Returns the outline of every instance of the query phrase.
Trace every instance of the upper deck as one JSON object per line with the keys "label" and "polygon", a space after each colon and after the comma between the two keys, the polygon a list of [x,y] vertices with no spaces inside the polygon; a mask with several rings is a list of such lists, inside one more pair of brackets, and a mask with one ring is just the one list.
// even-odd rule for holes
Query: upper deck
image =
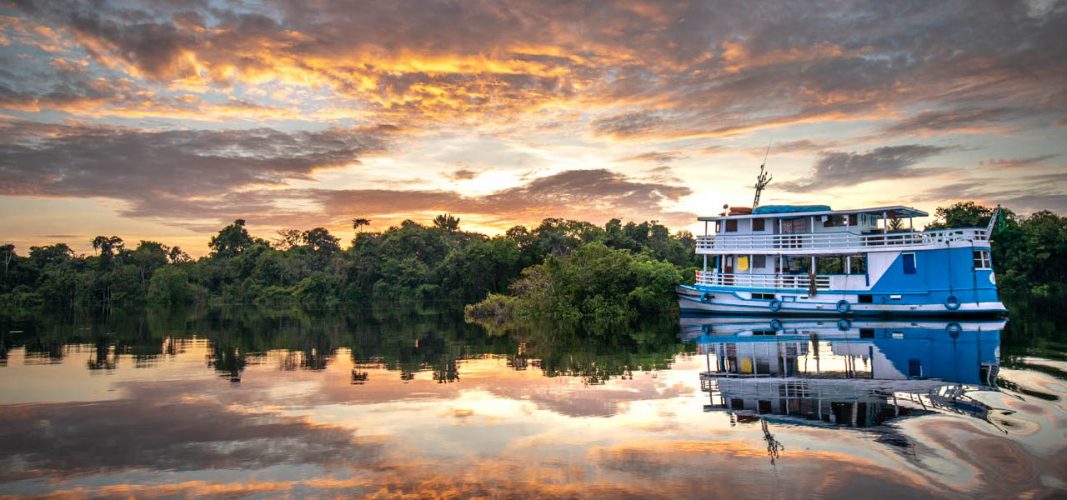
{"label": "upper deck", "polygon": [[916,232],[906,232],[863,235],[865,234],[841,233],[821,234],[817,233],[764,235],[746,235],[728,236],[710,235],[697,237],[696,250],[698,254],[718,254],[723,253],[738,254],[753,253],[782,254],[826,254],[857,251],[900,250],[904,247],[920,247],[953,243],[989,242],[985,229],[967,228]]}
{"label": "upper deck", "polygon": [[[705,235],[697,237],[696,252],[700,254],[763,254],[808,255],[887,250],[897,250],[981,242],[988,244],[988,232],[977,228],[919,231],[913,229],[913,218],[926,217],[928,213],[909,207],[895,206],[848,210],[831,210],[825,206],[794,207],[782,206],[759,207],[751,213],[746,209],[741,213],[725,213],[719,216],[698,218],[705,223]],[[707,231],[714,222],[714,233]]]}

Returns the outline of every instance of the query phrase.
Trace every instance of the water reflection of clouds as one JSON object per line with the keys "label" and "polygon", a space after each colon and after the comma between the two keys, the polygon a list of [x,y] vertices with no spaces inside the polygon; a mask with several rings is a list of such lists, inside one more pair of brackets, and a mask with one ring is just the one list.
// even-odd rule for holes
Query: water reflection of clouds
{"label": "water reflection of clouds", "polygon": [[248,469],[290,463],[330,464],[338,462],[372,464],[380,460],[382,443],[355,438],[347,429],[314,423],[302,418],[283,417],[266,413],[234,412],[226,401],[212,398],[185,398],[147,388],[135,392],[137,398],[99,402],[8,406],[0,416],[0,437],[5,455],[4,478],[23,479],[55,474],[70,475],[129,469],[179,470]]}
{"label": "water reflection of clouds", "polygon": [[[791,492],[827,496],[868,496],[892,491],[893,495],[950,496],[976,492],[1021,495],[1037,492],[1034,484],[1061,488],[1064,468],[1062,401],[1051,403],[1001,394],[992,406],[1015,412],[1002,417],[1019,422],[1005,434],[979,420],[953,415],[898,420],[879,430],[850,430],[771,424],[771,430],[786,449],[772,467],[759,423],[732,423],[726,413],[703,413],[695,379],[704,366],[703,357],[677,357],[673,369],[593,386],[569,377],[547,378],[535,369],[516,371],[494,358],[460,361],[461,382],[441,385],[420,373],[413,381],[401,381],[398,372],[371,368],[368,384],[350,385],[350,356],[341,351],[324,371],[280,371],[271,362],[247,367],[239,385],[217,378],[205,368],[203,352],[178,355],[196,357],[188,366],[209,376],[152,383],[149,370],[165,369],[166,362],[127,378],[122,361],[109,383],[121,400],[8,405],[0,415],[0,468],[4,493],[93,495],[178,496],[262,494],[510,496],[536,492],[543,496],[638,496],[693,497],[713,492],[772,497]],[[1060,383],[1048,376],[1029,374],[1018,383],[1051,391]],[[71,390],[99,383],[96,376],[61,380]],[[888,446],[878,441],[888,434],[904,445]],[[63,362],[85,369],[77,353]]]}

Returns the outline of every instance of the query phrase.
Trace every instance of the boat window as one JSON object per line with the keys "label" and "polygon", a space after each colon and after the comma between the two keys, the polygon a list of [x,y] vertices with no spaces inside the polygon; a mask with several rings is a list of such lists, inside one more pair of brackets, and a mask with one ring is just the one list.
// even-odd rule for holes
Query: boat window
{"label": "boat window", "polygon": [[843,256],[832,255],[828,256],[819,256],[816,260],[816,274],[824,275],[827,274],[844,274],[844,269],[845,259]]}
{"label": "boat window", "polygon": [[761,269],[766,267],[766,261],[767,255],[754,255],[752,258],[752,267],[755,269]]}
{"label": "boat window", "polygon": [[796,218],[798,219],[783,220],[781,221],[783,233],[804,233],[808,232],[809,218]]}
{"label": "boat window", "polygon": [[844,215],[832,215],[828,216],[823,216],[823,223],[824,227],[837,227],[844,226],[846,220]]}
{"label": "boat window", "polygon": [[916,274],[916,261],[914,253],[903,253],[902,256],[903,262],[904,274]]}
{"label": "boat window", "polygon": [[922,363],[921,359],[908,359],[908,376],[911,378],[918,378],[923,376]]}
{"label": "boat window", "polygon": [[849,214],[848,216],[849,224],[850,226],[854,226],[858,225],[858,214]]}
{"label": "boat window", "polygon": [[756,219],[752,219],[752,231],[765,231],[765,219],[758,218]]}
{"label": "boat window", "polygon": [[726,220],[725,223],[725,231],[728,232],[736,232],[737,230],[738,224],[736,219],[732,220]]}
{"label": "boat window", "polygon": [[858,303],[865,304],[871,304],[874,302],[873,299],[873,295],[867,294],[861,294],[859,295],[858,296]]}
{"label": "boat window", "polygon": [[714,231],[717,233],[721,232],[721,221],[715,221]]}
{"label": "boat window", "polygon": [[789,274],[808,274],[811,270],[811,258],[807,256],[786,256],[785,258],[787,270]]}
{"label": "boat window", "polygon": [[992,269],[990,252],[985,250],[974,250],[973,255],[974,269],[978,270],[985,269]]}
{"label": "boat window", "polygon": [[854,274],[863,275],[867,273],[867,258],[866,254],[859,254],[855,255],[851,255],[849,259],[849,269],[848,274]]}

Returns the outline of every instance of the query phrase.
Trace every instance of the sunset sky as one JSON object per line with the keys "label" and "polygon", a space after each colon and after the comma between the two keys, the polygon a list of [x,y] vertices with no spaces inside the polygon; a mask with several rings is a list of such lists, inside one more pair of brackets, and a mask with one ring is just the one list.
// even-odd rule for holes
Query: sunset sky
{"label": "sunset sky", "polygon": [[270,239],[278,228],[325,226],[347,242],[353,216],[373,219],[372,231],[409,218],[424,223],[443,211],[459,216],[465,229],[497,233],[517,224],[535,225],[543,218],[659,220],[675,229],[696,229],[695,216],[714,214],[725,204],[750,205],[752,184],[769,143],[772,181],[762,203],[819,203],[844,208],[904,203],[928,210],[961,199],[1004,205],[1024,214],[1043,209],[1067,214],[1067,2],[738,2],[344,1],[0,1],[0,242],[12,242],[23,256],[30,246],[64,241],[83,253],[98,233],[180,245],[194,256],[206,253],[209,236],[237,217],[246,219],[253,234]]}

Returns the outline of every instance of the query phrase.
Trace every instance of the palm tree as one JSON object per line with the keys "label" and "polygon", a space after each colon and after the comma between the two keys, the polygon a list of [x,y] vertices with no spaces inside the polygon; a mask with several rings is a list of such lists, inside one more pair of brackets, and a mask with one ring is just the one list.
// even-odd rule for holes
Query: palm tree
{"label": "palm tree", "polygon": [[371,225],[371,220],[364,218],[354,218],[352,220],[353,228],[357,230],[362,234],[362,227]]}
{"label": "palm tree", "polygon": [[123,245],[123,241],[120,237],[114,236],[109,237],[105,236],[98,236],[92,240],[92,245],[95,250],[99,250],[103,256],[104,254],[111,255],[115,249],[120,249]]}
{"label": "palm tree", "polygon": [[103,235],[95,237],[92,241],[92,245],[94,249],[100,251],[101,261],[105,267],[109,267],[111,262],[112,257],[116,251],[122,252],[124,244],[123,240],[117,236],[112,236],[108,237]]}
{"label": "palm tree", "polygon": [[449,214],[445,213],[437,216],[433,221],[433,223],[436,227],[444,230],[448,232],[453,232],[457,231],[459,227],[460,219]]}

